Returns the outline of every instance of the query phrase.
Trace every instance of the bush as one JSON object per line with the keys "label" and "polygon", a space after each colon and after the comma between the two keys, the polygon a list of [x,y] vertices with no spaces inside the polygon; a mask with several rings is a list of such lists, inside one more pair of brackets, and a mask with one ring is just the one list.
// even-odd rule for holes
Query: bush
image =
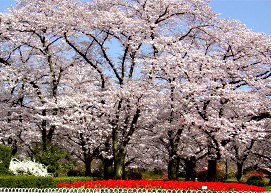
{"label": "bush", "polygon": [[66,152],[61,146],[57,144],[53,144],[49,142],[48,142],[44,144],[36,144],[36,145],[32,147],[32,153],[30,156],[31,159],[43,164],[47,166],[48,172],[54,174],[54,176],[58,176],[58,170],[65,169],[63,170],[68,170],[72,169],[75,165],[75,163],[72,159],[70,153]]}
{"label": "bush", "polygon": [[47,172],[47,168],[42,164],[38,163],[34,161],[28,160],[28,159],[21,161],[14,158],[11,161],[9,169],[12,174],[17,175],[30,175],[46,177],[51,175]]}
{"label": "bush", "polygon": [[7,174],[9,172],[9,168],[11,160],[11,156],[12,150],[8,146],[2,145],[0,143],[0,174]]}
{"label": "bush", "polygon": [[137,170],[139,171],[135,170],[131,170],[127,172],[126,175],[126,179],[133,180],[141,180],[142,179],[142,175],[141,171]]}
{"label": "bush", "polygon": [[26,176],[4,176],[0,177],[0,187],[7,188],[43,188],[54,187],[53,178],[51,177],[44,177]]}
{"label": "bush", "polygon": [[67,172],[67,175],[70,176],[82,176],[85,174],[77,170],[71,170]]}
{"label": "bush", "polygon": [[87,177],[59,177],[55,178],[51,177],[46,177],[26,176],[1,176],[0,179],[0,187],[7,188],[57,188],[59,183],[66,183],[64,184],[70,183],[74,183],[78,181],[85,181],[96,180],[95,178]]}
{"label": "bush", "polygon": [[62,176],[64,177],[59,177],[53,178],[53,187],[51,188],[55,188],[59,186],[57,185],[61,183],[62,184],[72,183],[71,184],[79,181],[83,182],[84,181],[92,181],[97,180],[100,178],[88,177],[68,177]]}
{"label": "bush", "polygon": [[250,176],[252,177],[248,178],[247,183],[249,185],[261,186],[261,187],[265,186],[265,183],[262,177],[260,176]]}

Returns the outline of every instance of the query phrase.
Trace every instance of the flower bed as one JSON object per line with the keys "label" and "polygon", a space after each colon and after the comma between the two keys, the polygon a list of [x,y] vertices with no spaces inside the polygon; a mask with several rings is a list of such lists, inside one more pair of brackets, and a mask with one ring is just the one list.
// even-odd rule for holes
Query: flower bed
{"label": "flower bed", "polygon": [[79,181],[75,183],[71,184],[58,184],[58,188],[82,188],[103,189],[101,188],[112,189],[116,188],[121,189],[135,189],[133,190],[142,189],[164,189],[169,190],[167,189],[176,190],[200,190],[204,187],[207,188],[206,191],[210,190],[215,191],[230,191],[245,192],[243,191],[252,192],[264,192],[266,188],[249,185],[234,183],[211,182],[203,182],[181,181],[170,181],[150,180],[100,180],[96,181],[89,181],[83,182]]}

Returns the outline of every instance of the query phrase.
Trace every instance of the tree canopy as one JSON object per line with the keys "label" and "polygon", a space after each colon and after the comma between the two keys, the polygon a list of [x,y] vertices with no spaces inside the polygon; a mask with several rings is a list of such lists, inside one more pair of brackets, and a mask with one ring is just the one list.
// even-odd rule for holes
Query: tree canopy
{"label": "tree canopy", "polygon": [[60,0],[19,0],[16,6],[7,13],[0,13],[0,65],[1,75],[0,80],[1,124],[0,136],[3,143],[8,143],[9,138],[13,139],[29,148],[36,142],[47,143],[59,143],[86,164],[86,175],[90,175],[90,162],[95,156],[103,161],[106,176],[110,167],[114,166],[114,179],[124,178],[126,165],[133,164],[143,167],[152,165],[162,168],[167,165],[169,179],[177,179],[181,161],[190,164],[205,157],[208,161],[208,181],[215,179],[216,161],[228,155],[238,163],[246,160],[255,145],[254,141],[267,139],[266,134],[269,129],[266,125],[270,115],[271,39],[264,34],[253,32],[237,21],[219,18],[211,8],[207,0],[96,0],[92,1]]}

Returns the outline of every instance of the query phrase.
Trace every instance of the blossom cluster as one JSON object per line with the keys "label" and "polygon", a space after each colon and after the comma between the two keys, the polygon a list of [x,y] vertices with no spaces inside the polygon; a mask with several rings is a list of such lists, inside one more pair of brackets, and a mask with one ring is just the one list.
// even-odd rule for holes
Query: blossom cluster
{"label": "blossom cluster", "polygon": [[249,191],[250,192],[265,192],[265,187],[259,187],[251,185],[242,184],[234,183],[210,182],[204,182],[182,181],[173,181],[151,180],[98,180],[96,181],[87,181],[83,182],[79,181],[72,184],[68,183],[69,184],[58,184],[58,188],[64,188],[62,187],[71,188],[82,188],[80,187],[89,188],[94,188],[99,189],[103,188],[112,189],[116,188],[123,189],[135,189],[133,190],[142,189],[160,189],[183,190],[198,190],[203,189],[204,186],[206,190],[221,191],[231,191],[233,190],[239,192]]}
{"label": "blossom cluster", "polygon": [[46,176],[50,176],[50,175],[47,170],[47,167],[44,165],[40,163],[26,159],[22,161],[21,161],[17,159],[13,158],[10,163],[10,165],[9,169],[12,174],[17,175],[30,175],[46,177]]}

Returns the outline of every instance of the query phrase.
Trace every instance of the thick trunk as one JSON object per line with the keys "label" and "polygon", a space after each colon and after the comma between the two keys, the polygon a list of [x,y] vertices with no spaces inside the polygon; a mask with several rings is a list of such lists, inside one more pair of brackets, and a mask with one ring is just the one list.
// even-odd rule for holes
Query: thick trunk
{"label": "thick trunk", "polygon": [[225,180],[229,179],[228,178],[228,161],[226,159],[225,168]]}
{"label": "thick trunk", "polygon": [[85,176],[91,176],[91,163],[92,159],[90,155],[88,154],[84,154],[85,168]]}
{"label": "thick trunk", "polygon": [[[100,158],[103,162],[104,174],[103,172],[104,176],[104,179],[107,180],[112,178],[113,177],[112,168],[113,160],[112,158],[108,158],[101,155],[100,154]],[[106,142],[104,143],[105,147],[105,152],[110,152],[111,145],[110,144],[110,138],[107,138]]]}
{"label": "thick trunk", "polygon": [[118,137],[116,129],[117,128],[113,129],[112,133],[113,151],[114,169],[114,179],[123,179],[124,177],[124,156],[125,158],[124,150],[125,146],[124,148],[123,142],[122,144],[118,144]]}
{"label": "thick trunk", "polygon": [[[43,150],[45,151],[47,147],[46,146],[47,142],[48,142],[47,138],[47,134],[46,127],[47,123],[46,120],[43,120],[41,125],[42,131],[41,129],[42,135]],[[42,113],[43,116],[46,116],[46,110],[43,110]]]}
{"label": "thick trunk", "polygon": [[[46,151],[47,149],[47,143],[51,143],[52,141],[53,135],[55,131],[55,126],[51,126],[48,132],[47,131],[47,121],[45,120],[43,120],[41,125],[42,131],[41,129],[42,138],[43,150]],[[43,116],[46,116],[47,115],[46,110],[43,110],[42,113]]]}
{"label": "thick trunk", "polygon": [[124,167],[124,157],[125,157],[124,153],[124,149],[122,148],[120,149],[119,149],[114,158],[114,179],[124,179],[124,172],[125,168]]}
{"label": "thick trunk", "polygon": [[208,162],[207,177],[207,181],[210,182],[218,181],[217,178],[217,162],[220,158],[221,156],[220,154],[219,143],[211,133],[207,132],[206,133],[208,136]]}
{"label": "thick trunk", "polygon": [[[140,108],[138,107],[135,114],[134,114],[132,119],[129,111],[128,114],[125,119],[125,127],[123,128],[119,127],[117,123],[119,122],[119,115],[116,116],[116,122],[112,131],[113,154],[114,164],[114,178],[117,179],[125,179],[125,173],[124,175],[125,169],[125,163],[124,165],[125,157],[125,149],[127,146],[136,128],[137,122],[139,118],[140,114]],[[118,131],[122,131],[120,132],[122,135],[121,140],[118,139]],[[118,110],[121,110],[122,99],[119,103]],[[128,123],[131,118],[132,122],[130,124]],[[140,98],[138,98],[138,103],[140,100]],[[129,105],[126,106],[129,107]]]}
{"label": "thick trunk", "polygon": [[[177,150],[178,139],[175,138],[174,133],[171,129],[168,130],[169,144],[169,154],[168,173],[168,179],[171,180],[178,180],[179,165],[180,159],[176,154]],[[169,81],[171,85],[170,99],[171,99],[170,109],[171,109],[169,122],[171,126],[172,123],[173,125],[174,117],[174,93],[175,87],[173,83],[175,80],[175,78],[170,78]]]}
{"label": "thick trunk", "polygon": [[236,179],[237,177],[238,183],[240,181],[243,174],[243,162],[239,163],[238,161],[237,163],[237,174]]}
{"label": "thick trunk", "polygon": [[91,164],[93,157],[90,153],[89,149],[86,148],[86,141],[82,133],[80,133],[79,137],[81,142],[80,144],[82,149],[84,158],[85,170],[85,176],[91,176]]}
{"label": "thick trunk", "polygon": [[216,174],[217,174],[216,170],[217,160],[208,160],[208,164],[207,175],[207,180],[208,182],[217,181]]}
{"label": "thick trunk", "polygon": [[191,158],[186,160],[185,163],[185,173],[186,171],[185,180],[188,181],[195,181],[196,171],[195,173],[196,167],[196,161],[195,157],[191,157]]}
{"label": "thick trunk", "polygon": [[168,179],[171,180],[178,180],[179,166],[180,162],[180,158],[176,155],[175,154],[171,156],[170,155],[170,159],[168,165]]}
{"label": "thick trunk", "polygon": [[112,166],[112,161],[109,159],[105,159],[103,160],[104,168],[104,179],[107,180],[111,178],[112,178],[111,168]]}
{"label": "thick trunk", "polygon": [[269,179],[269,184],[267,185],[271,186],[271,173],[269,171],[268,175]]}

